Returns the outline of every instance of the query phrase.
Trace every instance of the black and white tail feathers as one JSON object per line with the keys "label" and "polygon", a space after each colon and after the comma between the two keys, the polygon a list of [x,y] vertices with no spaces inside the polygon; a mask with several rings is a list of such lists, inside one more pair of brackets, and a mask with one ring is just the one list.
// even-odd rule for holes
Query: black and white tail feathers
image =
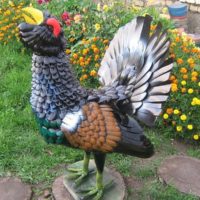
{"label": "black and white tail feathers", "polygon": [[[123,86],[124,90],[124,93],[129,101],[127,108],[131,108],[132,112],[131,115],[136,117],[141,121],[147,125],[152,126],[156,118],[161,112],[162,103],[163,103],[167,100],[171,85],[169,81],[170,73],[173,66],[173,62],[171,59],[167,59],[170,43],[166,31],[162,31],[162,27],[160,22],[154,32],[150,34],[150,28],[152,19],[149,15],[144,17],[137,17],[123,27],[119,29],[109,46],[101,63],[101,66],[98,72],[99,78],[103,88],[118,87]],[[130,109],[126,111],[130,116]],[[116,98],[111,101],[117,101]]]}

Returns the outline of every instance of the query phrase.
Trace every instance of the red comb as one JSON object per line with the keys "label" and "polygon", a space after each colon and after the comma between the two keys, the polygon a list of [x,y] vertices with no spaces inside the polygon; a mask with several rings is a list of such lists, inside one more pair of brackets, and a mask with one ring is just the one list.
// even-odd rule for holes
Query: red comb
{"label": "red comb", "polygon": [[61,31],[61,27],[58,21],[54,18],[49,18],[48,20],[47,18],[46,24],[53,27],[53,33],[55,37],[58,37]]}

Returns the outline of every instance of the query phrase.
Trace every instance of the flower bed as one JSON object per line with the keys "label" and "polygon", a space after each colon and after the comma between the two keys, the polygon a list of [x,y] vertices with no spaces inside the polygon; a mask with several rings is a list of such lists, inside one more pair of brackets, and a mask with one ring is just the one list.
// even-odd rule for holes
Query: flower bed
{"label": "flower bed", "polygon": [[176,136],[190,139],[199,140],[200,134],[200,126],[199,122],[200,116],[200,82],[199,78],[200,70],[200,49],[195,46],[194,42],[184,33],[180,34],[177,30],[172,30],[174,31],[170,31],[172,40],[171,47],[171,56],[175,59],[176,63],[174,68],[173,73],[170,78],[172,82],[171,93],[169,101],[167,103],[166,108],[163,115],[163,121],[165,130],[172,136]]}

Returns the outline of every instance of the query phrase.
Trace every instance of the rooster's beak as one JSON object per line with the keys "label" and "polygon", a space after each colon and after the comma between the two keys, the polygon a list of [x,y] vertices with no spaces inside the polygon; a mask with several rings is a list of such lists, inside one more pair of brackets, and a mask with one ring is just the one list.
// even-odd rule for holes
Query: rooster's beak
{"label": "rooster's beak", "polygon": [[23,14],[22,15],[26,23],[30,24],[37,25],[41,24],[44,20],[43,12],[39,10],[32,7],[27,7],[22,9]]}

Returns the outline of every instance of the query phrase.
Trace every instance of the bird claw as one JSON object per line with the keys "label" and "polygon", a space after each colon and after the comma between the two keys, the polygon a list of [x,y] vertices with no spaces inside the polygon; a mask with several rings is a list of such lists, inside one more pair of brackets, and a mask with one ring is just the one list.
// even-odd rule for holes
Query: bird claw
{"label": "bird claw", "polygon": [[104,191],[112,186],[114,182],[112,181],[110,181],[101,188],[96,187],[98,186],[92,187],[90,187],[86,189],[82,189],[77,192],[79,193],[83,193],[83,197],[82,195],[81,200],[88,200],[88,199],[92,200],[90,199],[95,200],[101,200],[103,195]]}
{"label": "bird claw", "polygon": [[87,176],[95,171],[94,169],[88,171],[78,168],[68,168],[67,170],[70,172],[67,176],[68,179],[75,179],[74,181],[74,185],[77,186],[79,186],[82,182]]}

